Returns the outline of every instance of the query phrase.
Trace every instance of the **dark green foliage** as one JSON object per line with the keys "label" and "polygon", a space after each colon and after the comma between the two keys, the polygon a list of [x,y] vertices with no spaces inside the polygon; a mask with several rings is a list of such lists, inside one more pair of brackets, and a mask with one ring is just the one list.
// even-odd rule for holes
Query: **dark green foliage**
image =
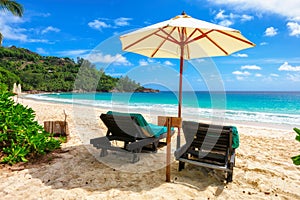
{"label": "dark green foliage", "polygon": [[141,88],[140,84],[135,83],[135,81],[133,81],[127,76],[123,77],[121,77],[118,81],[116,87],[117,90],[122,91],[135,91]]}
{"label": "dark green foliage", "polygon": [[[300,155],[292,157],[293,163],[296,165],[300,165]],[[297,134],[295,139],[300,142],[300,129],[296,128],[293,129]]]}
{"label": "dark green foliage", "polygon": [[0,162],[11,164],[14,164],[18,162],[26,162],[28,158],[40,154],[44,154],[60,147],[60,142],[52,137],[49,133],[44,130],[42,126],[38,124],[38,122],[34,120],[35,115],[33,110],[24,106],[20,104],[16,104],[11,98],[13,94],[7,91],[3,90],[0,93],[0,149],[2,156]]}
{"label": "dark green foliage", "polygon": [[117,81],[116,83],[116,78],[114,78],[110,76],[107,75],[103,72],[100,77],[100,79],[97,86],[97,90],[99,91],[108,92],[112,90],[116,87]]}
{"label": "dark green foliage", "polygon": [[8,90],[8,88],[6,84],[0,82],[0,90],[1,92],[4,91]]}
{"label": "dark green foliage", "polygon": [[9,90],[12,90],[14,82],[15,83],[20,83],[20,78],[16,75],[5,69],[1,67],[0,68],[0,83],[5,83],[8,87]]}
{"label": "dark green foliage", "polygon": [[134,91],[138,88],[143,88],[138,84],[131,80],[127,77],[123,78],[114,78],[105,74],[104,70],[97,70],[95,66],[88,61],[81,58],[77,58],[77,64],[71,58],[61,58],[50,56],[41,56],[26,49],[13,47],[8,48],[0,47],[0,82],[5,83],[11,89],[14,82],[21,83],[23,91],[33,90],[49,92],[57,92],[59,91],[66,92],[74,90],[83,91],[95,91],[108,92],[114,89],[121,92],[129,92]]}
{"label": "dark green foliage", "polygon": [[75,80],[74,87],[75,90],[90,91],[96,91],[97,87],[97,84],[100,77],[100,73],[95,67],[93,64],[86,60],[85,59],[82,63],[80,68],[78,72]]}

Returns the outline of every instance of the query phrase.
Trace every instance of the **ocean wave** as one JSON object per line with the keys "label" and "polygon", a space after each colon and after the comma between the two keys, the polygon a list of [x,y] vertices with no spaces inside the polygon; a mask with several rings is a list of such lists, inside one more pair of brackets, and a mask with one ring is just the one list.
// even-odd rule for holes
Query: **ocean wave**
{"label": "ocean wave", "polygon": [[[235,110],[203,108],[182,107],[182,118],[193,120],[204,119],[212,120],[210,119],[224,120],[228,120],[244,122],[249,122],[270,123],[280,125],[300,125],[300,114],[289,114],[266,112],[255,112],[243,110]],[[73,104],[88,106],[92,106],[101,108],[125,111],[128,112],[140,112],[158,115],[163,115],[176,116],[178,111],[178,104],[164,104],[142,103],[127,103],[115,101],[99,100],[72,99],[57,98],[44,95],[28,95],[25,97],[29,98],[45,101]],[[58,92],[57,97],[60,96]]]}

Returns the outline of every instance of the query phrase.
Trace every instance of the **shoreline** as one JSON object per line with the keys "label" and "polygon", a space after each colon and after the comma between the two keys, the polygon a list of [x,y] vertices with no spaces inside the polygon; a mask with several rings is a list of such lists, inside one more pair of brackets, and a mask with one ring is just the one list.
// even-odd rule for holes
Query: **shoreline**
{"label": "shoreline", "polygon": [[[298,126],[296,125],[298,124],[280,124],[272,122],[260,122],[256,121],[238,120],[222,118],[220,119],[215,118],[215,119],[201,117],[191,116],[185,116],[187,120],[191,120],[207,122],[207,123],[216,122],[218,123],[236,126],[251,127],[262,127],[272,129],[276,129],[286,131],[292,131],[294,127]],[[21,98],[28,99],[35,101],[37,101],[56,104],[64,104],[80,106],[88,107],[92,107],[96,109],[108,111],[109,109],[107,109],[102,106],[96,105],[92,105],[84,104],[80,102],[68,102],[63,100],[61,101],[58,99],[48,100],[50,99],[41,99],[30,97],[26,93],[21,96]],[[133,108],[135,112],[139,112],[143,114],[145,114],[150,113],[146,110],[142,108],[143,109],[138,109],[137,111]],[[123,112],[127,112],[128,111],[123,109],[117,108],[115,107],[110,109],[117,109],[115,111]],[[229,110],[223,110],[225,111],[217,111],[216,109],[216,112],[225,112]],[[164,113],[159,113],[159,115],[167,115]],[[278,114],[276,113],[263,113],[266,114]],[[190,109],[198,109],[196,108],[187,108]],[[171,114],[171,116],[176,116],[173,114]],[[43,94],[49,94],[47,93],[40,93]],[[52,94],[57,94],[55,93],[49,93]],[[113,105],[109,105],[107,106],[111,106]],[[230,109],[229,112],[231,112],[231,110]],[[152,110],[149,111],[151,112]]]}
{"label": "shoreline", "polygon": [[[231,199],[235,200],[242,199],[300,199],[300,167],[293,165],[290,157],[299,154],[299,143],[294,139],[296,134],[292,131],[283,131],[262,126],[256,127],[237,125],[240,137],[240,146],[236,151],[236,165],[233,172],[233,182],[226,185],[221,182],[222,173],[193,165],[187,165],[185,170],[178,172],[178,162],[174,160],[171,165],[171,183],[166,183],[164,163],[165,159],[165,148],[161,149],[155,154],[142,154],[139,162],[135,164],[129,163],[130,157],[126,154],[109,152],[108,156],[102,159],[99,158],[99,151],[89,145],[89,139],[106,134],[106,128],[99,119],[99,115],[109,109],[102,109],[90,107],[48,102],[20,98],[19,103],[32,108],[36,114],[36,119],[41,125],[43,121],[54,120],[64,120],[64,110],[68,115],[67,119],[70,136],[68,142],[62,145],[63,153],[56,154],[43,163],[28,165],[23,169],[18,170],[0,169],[0,196],[4,199],[108,199],[134,199],[138,198],[149,199]],[[156,114],[143,113],[147,121],[155,122]],[[176,138],[172,138],[172,144],[175,144]]]}

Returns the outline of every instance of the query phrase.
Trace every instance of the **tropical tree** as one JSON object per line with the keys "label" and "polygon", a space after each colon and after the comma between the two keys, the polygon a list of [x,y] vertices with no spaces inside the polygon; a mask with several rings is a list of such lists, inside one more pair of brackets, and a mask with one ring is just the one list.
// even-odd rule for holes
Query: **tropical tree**
{"label": "tropical tree", "polygon": [[[23,6],[15,1],[13,0],[0,0],[0,9],[2,10],[11,12],[13,15],[21,17],[23,16]],[[0,46],[2,46],[3,35],[0,32]]]}

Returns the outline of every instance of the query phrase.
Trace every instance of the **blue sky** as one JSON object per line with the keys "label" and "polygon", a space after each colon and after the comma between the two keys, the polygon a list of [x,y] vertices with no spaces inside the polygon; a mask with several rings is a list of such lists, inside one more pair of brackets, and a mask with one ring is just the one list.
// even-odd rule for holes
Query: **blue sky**
{"label": "blue sky", "polygon": [[[165,0],[138,1],[134,0],[100,0],[96,1],[62,0],[43,0],[39,1],[27,0],[18,0],[24,7],[25,12],[22,18],[15,17],[8,13],[0,11],[0,30],[4,37],[3,46],[15,46],[29,49],[46,56],[71,57],[76,61],[77,57],[88,58],[99,67],[104,68],[107,74],[114,76],[130,75],[137,71],[141,73],[138,81],[144,84],[159,88],[166,87],[177,87],[178,78],[173,71],[177,73],[179,66],[179,60],[173,59],[151,59],[131,53],[122,52],[118,37],[127,32],[172,18],[184,11],[189,15],[195,18],[240,30],[245,37],[257,45],[253,48],[246,49],[225,57],[213,57],[209,59],[200,59],[185,63],[184,77],[187,82],[184,89],[206,90],[211,87],[207,85],[214,78],[214,74],[205,75],[201,72],[194,69],[194,64],[204,67],[214,66],[218,73],[218,80],[221,80],[225,90],[262,91],[268,90],[277,91],[300,91],[300,0],[288,0],[284,1],[274,0],[265,1],[257,0],[179,0],[175,1]],[[164,71],[152,71],[150,70],[165,67],[174,75],[164,79],[168,84],[156,82],[163,79]],[[92,56],[91,52],[96,52]]]}

